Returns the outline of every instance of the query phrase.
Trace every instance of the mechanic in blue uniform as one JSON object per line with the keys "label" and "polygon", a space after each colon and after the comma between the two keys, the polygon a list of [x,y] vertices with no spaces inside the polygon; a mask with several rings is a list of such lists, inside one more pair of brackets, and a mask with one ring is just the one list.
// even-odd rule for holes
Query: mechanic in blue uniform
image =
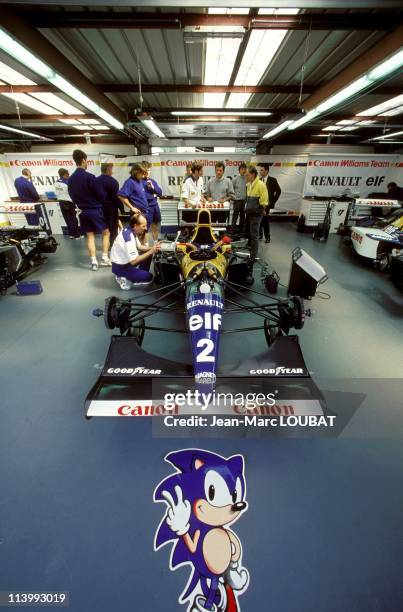
{"label": "mechanic in blue uniform", "polygon": [[72,239],[78,239],[82,238],[76,215],[76,208],[69,195],[68,190],[68,185],[69,171],[63,167],[58,169],[59,179],[55,182],[54,187],[55,193],[58,200],[63,217],[67,227],[69,237]]}
{"label": "mechanic in blue uniform", "polygon": [[[35,187],[32,182],[32,174],[30,170],[25,167],[22,171],[22,176],[15,179],[14,185],[21,203],[35,203],[40,201],[40,197]],[[33,225],[38,225],[38,217],[36,213],[26,213],[25,216],[28,224]]]}
{"label": "mechanic in blue uniform", "polygon": [[68,180],[68,191],[72,200],[81,211],[79,219],[82,232],[86,235],[88,252],[91,259],[91,269],[94,271],[98,270],[98,263],[96,255],[96,251],[95,234],[102,233],[102,253],[101,266],[110,266],[111,264],[108,254],[109,248],[109,239],[110,233],[103,213],[102,206],[104,193],[94,175],[86,171],[87,165],[87,156],[84,151],[77,149],[73,151],[73,158],[76,164],[77,168]]}
{"label": "mechanic in blue uniform", "polygon": [[130,176],[124,183],[122,187],[118,192],[118,196],[122,203],[129,208],[132,213],[143,213],[147,220],[148,208],[148,204],[145,192],[143,181],[145,174],[145,168],[139,163],[134,163],[130,170]]}
{"label": "mechanic in blue uniform", "polygon": [[152,255],[160,248],[158,244],[153,245],[151,248],[141,249],[141,239],[145,236],[147,229],[147,221],[145,216],[140,213],[135,213],[130,220],[130,227],[125,227],[117,236],[111,250],[112,270],[115,276],[116,281],[123,290],[130,290],[134,286],[147,285],[151,283],[153,276],[148,269],[150,265]]}
{"label": "mechanic in blue uniform", "polygon": [[143,179],[143,183],[148,204],[148,211],[147,216],[148,226],[151,230],[151,234],[155,242],[158,238],[161,220],[161,213],[157,198],[162,196],[162,189],[155,180],[151,178],[151,163],[145,160],[142,164],[146,171],[145,178]]}
{"label": "mechanic in blue uniform", "polygon": [[113,172],[113,162],[101,163],[101,175],[97,177],[97,182],[99,183],[104,195],[103,202],[103,208],[104,216],[110,232],[110,245],[111,247],[119,231],[119,210],[124,213],[124,207],[117,195],[119,190],[119,182],[112,176]]}

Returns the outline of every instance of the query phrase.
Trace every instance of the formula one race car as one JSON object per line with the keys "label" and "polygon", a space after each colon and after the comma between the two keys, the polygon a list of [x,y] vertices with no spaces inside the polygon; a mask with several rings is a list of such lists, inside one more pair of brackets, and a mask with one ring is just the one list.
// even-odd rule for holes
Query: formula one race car
{"label": "formula one race car", "polygon": [[392,213],[385,219],[380,218],[369,226],[359,225],[352,227],[350,236],[352,245],[356,253],[362,257],[371,260],[376,267],[382,271],[388,270],[391,259],[403,246],[403,210],[400,208]]}
{"label": "formula one race car", "polygon": [[[86,417],[153,414],[165,408],[159,404],[167,389],[194,389],[205,397],[225,386],[265,390],[275,380],[276,388],[288,384],[288,400],[293,399],[307,410],[306,401],[314,399],[314,405],[307,414],[322,414],[323,398],[310,377],[302,356],[297,335],[289,336],[290,329],[301,329],[310,311],[305,310],[303,301],[297,296],[280,299],[249,289],[253,282],[253,263],[246,243],[234,243],[226,236],[220,239],[213,232],[209,210],[200,210],[193,234],[188,242],[182,242],[180,236],[173,242],[163,243],[154,260],[155,280],[163,286],[137,298],[123,299],[114,296],[106,299],[104,310],[94,310],[94,316],[103,316],[107,329],[118,329],[121,336],[113,336],[102,374],[87,396],[86,405]],[[141,348],[146,329],[189,334],[193,363],[180,363],[151,355]],[[269,349],[251,359],[245,358],[233,364],[219,364],[220,335],[262,330]],[[146,319],[161,312],[166,317],[185,314],[187,324],[175,328],[146,325]],[[244,328],[228,329],[225,324],[233,313],[248,313],[250,325]]]}
{"label": "formula one race car", "polygon": [[46,261],[45,253],[55,253],[57,246],[57,241],[50,235],[50,227],[43,204],[36,206],[41,224],[37,227],[26,227],[20,228],[9,226],[0,227],[0,292],[3,296],[9,287],[26,276]]}

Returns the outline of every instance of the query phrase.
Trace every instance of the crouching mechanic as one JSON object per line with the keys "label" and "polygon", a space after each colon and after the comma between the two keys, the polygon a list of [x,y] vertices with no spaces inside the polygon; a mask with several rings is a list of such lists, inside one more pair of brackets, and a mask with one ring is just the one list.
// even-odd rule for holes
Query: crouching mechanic
{"label": "crouching mechanic", "polygon": [[118,235],[115,240],[111,250],[112,271],[119,286],[124,290],[130,290],[132,286],[148,285],[152,282],[153,276],[149,271],[152,255],[160,248],[158,243],[145,250],[141,243],[147,229],[147,221],[145,216],[140,213],[133,215],[130,220],[130,226],[123,229]]}

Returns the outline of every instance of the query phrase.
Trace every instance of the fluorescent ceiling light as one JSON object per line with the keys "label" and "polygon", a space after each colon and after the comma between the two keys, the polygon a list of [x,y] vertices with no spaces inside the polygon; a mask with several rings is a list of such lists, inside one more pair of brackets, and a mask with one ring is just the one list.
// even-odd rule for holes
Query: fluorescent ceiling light
{"label": "fluorescent ceiling light", "polygon": [[304,116],[296,121],[292,121],[288,127],[288,130],[293,130],[310,121],[314,118],[318,116],[320,114],[319,111],[315,110],[310,111]]}
{"label": "fluorescent ceiling light", "polygon": [[337,121],[337,125],[349,125],[353,124],[357,122],[357,119],[353,119],[355,120],[342,120],[338,122]]}
{"label": "fluorescent ceiling light", "polygon": [[20,73],[0,61],[0,79],[8,84],[15,85],[36,85],[35,82],[27,78]]}
{"label": "fluorescent ceiling light", "polygon": [[30,96],[34,97],[42,102],[47,104],[60,111],[67,114],[85,114],[80,110],[53,93],[31,93]]}
{"label": "fluorescent ceiling light", "polygon": [[171,114],[177,116],[251,116],[264,117],[269,116],[273,113],[264,111],[242,111],[234,110],[233,112],[229,111],[207,111],[200,109],[201,110],[187,111],[171,111]]}
{"label": "fluorescent ceiling light", "polygon": [[154,134],[162,138],[166,138],[165,134],[163,133],[155,122],[151,117],[146,118],[138,117],[145,127],[149,130]]}
{"label": "fluorescent ceiling light", "polygon": [[385,76],[401,67],[403,64],[403,49],[402,49],[391,57],[383,62],[372,70],[370,71],[368,75],[371,80],[377,80],[385,77]]}
{"label": "fluorescent ceiling light", "polygon": [[394,116],[403,113],[403,105],[401,106],[399,106],[393,109],[383,113],[380,113],[380,116]]}
{"label": "fluorescent ceiling light", "polygon": [[380,136],[370,139],[373,140],[380,140],[387,139],[391,137],[397,136],[403,134],[403,131],[399,131],[397,132],[389,133],[382,136]]}
{"label": "fluorescent ceiling light", "polygon": [[338,125],[331,125],[321,129],[323,130],[321,131],[336,131],[340,130],[340,126]]}
{"label": "fluorescent ceiling light", "polygon": [[[307,122],[321,114],[339,105],[343,102],[351,98],[357,93],[363,90],[390,72],[403,65],[403,51],[399,51],[390,58],[351,83],[314,108],[303,118],[291,123],[288,129],[292,130]],[[358,114],[362,116],[364,115],[375,114],[379,111],[379,104],[378,107],[374,107]],[[383,71],[378,70],[381,66],[385,67]],[[396,105],[401,103],[400,101],[396,102],[395,98]],[[388,72],[384,72],[387,68]]]}
{"label": "fluorescent ceiling light", "polygon": [[271,138],[275,136],[277,134],[286,129],[292,122],[292,120],[286,120],[276,127],[265,134],[264,134],[262,138],[265,139]]}
{"label": "fluorescent ceiling light", "polygon": [[101,125],[94,126],[94,129],[97,129],[110,130],[110,127],[109,126],[100,124]]}
{"label": "fluorescent ceiling light", "polygon": [[21,93],[4,93],[0,94],[15,101],[26,106],[46,115],[61,114],[61,112],[39,101],[29,95]]}
{"label": "fluorescent ceiling light", "polygon": [[0,47],[7,53],[34,72],[47,80],[54,72],[50,67],[40,60],[3,30],[0,28]]}
{"label": "fluorescent ceiling light", "polygon": [[88,125],[93,125],[101,123],[98,120],[94,119],[80,119],[81,123]]}
{"label": "fluorescent ceiling light", "polygon": [[38,139],[46,141],[52,141],[52,139],[48,138],[20,129],[11,127],[11,126],[0,124],[0,128],[1,130],[14,132],[20,134],[27,135],[35,138]]}
{"label": "fluorescent ceiling light", "polygon": [[399,95],[392,98],[382,103],[365,110],[358,113],[357,112],[357,116],[373,116],[380,115],[386,111],[387,111],[403,104],[403,95]]}
{"label": "fluorescent ceiling light", "polygon": [[366,120],[364,121],[360,121],[358,125],[361,127],[361,126],[365,126],[376,123],[376,121],[374,120]]}
{"label": "fluorescent ceiling light", "polygon": [[352,125],[354,126],[349,126],[341,128],[340,130],[341,132],[346,131],[351,131],[355,130],[359,128],[359,125]]}
{"label": "fluorescent ceiling light", "polygon": [[80,124],[78,125],[74,125],[73,127],[78,130],[83,131],[93,130],[94,129],[90,126],[88,126]]}
{"label": "fluorescent ceiling light", "polygon": [[75,100],[83,106],[101,117],[108,123],[119,129],[123,129],[124,125],[99,106],[68,81],[39,59],[13,38],[0,28],[0,48],[41,77],[47,80],[53,84],[65,94]]}
{"label": "fluorescent ceiling light", "polygon": [[342,102],[351,97],[360,91],[366,88],[371,82],[366,75],[354,81],[349,85],[338,92],[320,104],[316,109],[318,112],[320,114],[338,105]]}

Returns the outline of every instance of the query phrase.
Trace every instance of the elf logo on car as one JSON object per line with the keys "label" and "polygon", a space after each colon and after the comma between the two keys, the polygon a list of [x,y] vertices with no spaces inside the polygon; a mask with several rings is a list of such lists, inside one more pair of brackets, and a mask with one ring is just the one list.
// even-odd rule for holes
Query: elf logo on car
{"label": "elf logo on car", "polygon": [[135,375],[139,374],[150,375],[158,375],[162,374],[162,370],[156,369],[147,369],[143,367],[138,367],[134,368],[108,368],[107,373],[110,374],[122,374]]}
{"label": "elf logo on car", "polygon": [[301,368],[287,368],[280,366],[275,368],[257,369],[253,369],[248,372],[252,375],[264,375],[268,374],[277,376],[285,374],[303,374],[304,370]]}

